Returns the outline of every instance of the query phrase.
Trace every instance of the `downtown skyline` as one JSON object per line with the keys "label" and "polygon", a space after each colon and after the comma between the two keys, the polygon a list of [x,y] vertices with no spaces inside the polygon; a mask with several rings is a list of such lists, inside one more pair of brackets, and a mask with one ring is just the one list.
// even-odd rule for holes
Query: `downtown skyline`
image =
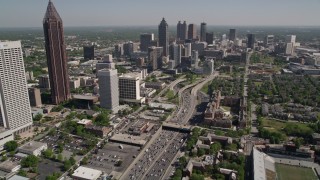
{"label": "downtown skyline", "polygon": [[[127,0],[119,2],[110,2],[98,0],[93,3],[89,1],[79,0],[61,1],[63,0],[54,0],[54,2],[64,20],[65,27],[102,26],[143,26],[156,25],[160,19],[165,18],[170,26],[175,25],[179,20],[197,24],[201,22],[206,22],[208,26],[212,25],[249,26],[320,26],[320,20],[313,17],[318,17],[320,13],[316,8],[320,5],[320,1],[311,0],[307,3],[294,0],[286,0],[278,2],[274,0],[263,2],[251,0],[231,1],[213,1],[205,0],[200,3],[188,0],[183,2],[172,2],[165,0],[160,4],[155,1],[151,1],[141,0],[132,2]],[[21,27],[40,27],[47,1],[39,0],[35,0],[26,2],[15,0],[5,1],[0,3],[0,28]]]}

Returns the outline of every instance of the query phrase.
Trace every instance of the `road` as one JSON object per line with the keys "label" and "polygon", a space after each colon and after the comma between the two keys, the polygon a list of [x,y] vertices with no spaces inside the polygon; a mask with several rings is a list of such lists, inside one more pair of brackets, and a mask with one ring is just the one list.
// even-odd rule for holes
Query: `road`
{"label": "road", "polygon": [[185,78],[184,80],[185,75],[183,76],[182,76],[169,84],[169,86],[168,86],[162,90],[160,90],[162,91],[155,96],[155,97],[150,100],[150,102],[152,102],[156,100],[160,97],[166,92],[170,89],[171,90],[173,90],[173,87],[177,85],[177,84],[186,80]]}

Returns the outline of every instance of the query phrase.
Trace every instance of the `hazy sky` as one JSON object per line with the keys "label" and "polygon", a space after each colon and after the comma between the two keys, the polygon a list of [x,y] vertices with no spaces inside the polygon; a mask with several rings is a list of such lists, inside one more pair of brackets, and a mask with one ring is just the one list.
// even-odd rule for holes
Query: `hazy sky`
{"label": "hazy sky", "polygon": [[[189,23],[194,23],[199,24],[203,21],[210,25],[299,25],[320,25],[320,0],[52,0],[64,22],[64,26],[110,26],[114,25],[118,26],[133,25],[158,25],[162,18],[165,17],[169,25],[176,24],[178,20],[185,20]],[[42,26],[42,19],[45,13],[48,0],[0,0],[0,27],[38,27]]]}

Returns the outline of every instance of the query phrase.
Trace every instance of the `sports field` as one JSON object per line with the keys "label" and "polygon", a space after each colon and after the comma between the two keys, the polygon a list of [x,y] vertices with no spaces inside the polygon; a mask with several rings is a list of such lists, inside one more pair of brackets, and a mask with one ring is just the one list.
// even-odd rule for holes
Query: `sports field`
{"label": "sports field", "polygon": [[276,169],[277,175],[279,180],[318,180],[318,179],[314,172],[311,168],[306,168],[294,166],[286,165],[277,163],[276,165]]}

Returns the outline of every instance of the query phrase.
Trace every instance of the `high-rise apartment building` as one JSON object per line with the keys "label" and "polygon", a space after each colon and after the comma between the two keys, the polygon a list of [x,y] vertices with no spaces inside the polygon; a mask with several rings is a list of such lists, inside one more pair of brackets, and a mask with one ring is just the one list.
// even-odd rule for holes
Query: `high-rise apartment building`
{"label": "high-rise apartment building", "polygon": [[167,56],[169,52],[168,47],[169,49],[169,38],[168,25],[164,18],[163,18],[160,24],[159,25],[158,30],[159,46],[163,48],[163,55],[166,56]]}
{"label": "high-rise apartment building", "polygon": [[69,78],[68,76],[67,65],[66,46],[64,40],[63,22],[51,1],[49,2],[45,16],[43,20],[43,25],[45,41],[45,45],[50,82],[51,88],[51,94],[53,104],[58,104],[67,100],[71,98],[69,84]]}
{"label": "high-rise apartment building", "polygon": [[25,76],[25,70],[24,66],[23,55],[20,41],[13,41],[9,42],[0,42],[0,107],[0,126],[11,130],[17,134],[25,131],[30,129],[32,125],[32,118],[30,105],[27,86],[27,82]]}
{"label": "high-rise apartment building", "polygon": [[255,47],[255,34],[248,34],[247,37],[247,48],[249,48],[254,49]]}
{"label": "high-rise apartment building", "polygon": [[140,35],[140,51],[146,52],[148,51],[148,47],[152,46],[151,45],[151,42],[154,41],[154,34],[152,33],[144,33]]}
{"label": "high-rise apartment building", "polygon": [[212,32],[210,33],[206,33],[206,40],[207,44],[213,44],[214,37],[214,33]]}
{"label": "high-rise apartment building", "polygon": [[100,106],[107,109],[114,111],[117,111],[117,109],[119,105],[119,88],[118,84],[119,82],[117,69],[113,68],[114,66],[112,61],[108,62],[110,63],[109,68],[103,69],[98,71],[99,92],[100,96]]}
{"label": "high-rise apartment building", "polygon": [[206,42],[206,37],[207,29],[207,25],[204,21],[202,24],[201,22],[200,35],[200,41],[205,42]]}
{"label": "high-rise apartment building", "polygon": [[94,48],[95,50],[94,45],[90,46],[85,46],[83,47],[84,59],[87,60],[93,60],[95,55],[94,50]]}
{"label": "high-rise apartment building", "polygon": [[197,28],[196,24],[189,24],[188,29],[188,39],[195,40],[193,39],[197,39]]}
{"label": "high-rise apartment building", "polygon": [[229,29],[229,40],[231,41],[235,41],[236,39],[236,29]]}
{"label": "high-rise apartment building", "polygon": [[152,70],[155,70],[162,67],[163,48],[162,47],[158,47],[152,46],[153,47],[149,47],[148,52],[148,57],[150,66]]}

